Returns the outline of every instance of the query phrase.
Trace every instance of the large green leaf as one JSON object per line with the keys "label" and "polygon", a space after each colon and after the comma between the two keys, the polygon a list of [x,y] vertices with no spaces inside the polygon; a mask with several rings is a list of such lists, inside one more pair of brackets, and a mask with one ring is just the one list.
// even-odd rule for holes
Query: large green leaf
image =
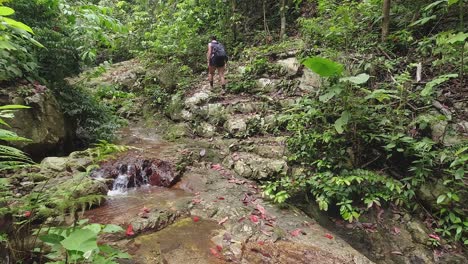
{"label": "large green leaf", "polygon": [[450,6],[459,2],[459,0],[448,0],[448,5]]}
{"label": "large green leaf", "polygon": [[34,33],[32,29],[30,27],[23,23],[9,18],[3,17],[2,19],[9,25],[16,28],[21,29],[33,34]]}
{"label": "large green leaf", "polygon": [[19,136],[14,132],[7,130],[4,129],[0,129],[0,140],[9,141],[30,141],[29,139],[22,137]]}
{"label": "large green leaf", "polygon": [[432,95],[433,91],[433,88],[449,80],[449,79],[458,77],[458,74],[446,74],[437,77],[430,81],[431,82],[426,83],[425,87],[421,92],[421,96],[428,96]]}
{"label": "large green leaf", "polygon": [[334,126],[336,130],[339,134],[342,134],[344,131],[343,125],[344,126],[348,123],[351,116],[349,112],[347,111],[343,111],[340,118],[339,118],[335,121]]}
{"label": "large green leaf", "polygon": [[77,251],[85,253],[91,251],[98,249],[97,240],[97,235],[93,231],[85,229],[77,229],[71,233],[68,237],[61,242],[62,246],[69,251]]}
{"label": "large green leaf", "polygon": [[64,238],[64,237],[60,235],[56,234],[48,234],[40,236],[39,235],[39,239],[44,242],[46,243],[53,244],[58,244],[65,239]]}
{"label": "large green leaf", "polygon": [[8,16],[14,14],[15,11],[11,8],[4,6],[0,6],[0,16]]}
{"label": "large green leaf", "polygon": [[344,68],[342,64],[333,61],[326,58],[318,57],[313,57],[305,59],[305,60],[301,63],[311,70],[323,77],[338,76],[342,73]]}
{"label": "large green leaf", "polygon": [[357,75],[356,76],[340,78],[340,81],[343,82],[349,81],[350,82],[356,84],[362,84],[366,83],[369,79],[370,77],[368,74],[364,73]]}
{"label": "large green leaf", "polygon": [[105,233],[113,233],[122,232],[124,231],[123,228],[117,225],[111,224],[107,224],[109,225],[106,225],[102,231]]}
{"label": "large green leaf", "polygon": [[455,35],[454,35],[447,40],[447,43],[454,44],[452,43],[460,42],[464,42],[468,37],[468,33],[460,32],[459,32]]}

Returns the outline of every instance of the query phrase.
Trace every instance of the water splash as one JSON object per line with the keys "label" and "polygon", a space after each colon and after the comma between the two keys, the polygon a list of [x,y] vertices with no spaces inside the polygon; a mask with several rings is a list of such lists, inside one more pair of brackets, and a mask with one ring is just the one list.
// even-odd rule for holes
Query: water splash
{"label": "water splash", "polygon": [[129,177],[127,172],[129,171],[130,167],[130,165],[121,165],[119,169],[119,174],[113,183],[112,190],[108,190],[108,196],[112,196],[126,194],[128,189]]}

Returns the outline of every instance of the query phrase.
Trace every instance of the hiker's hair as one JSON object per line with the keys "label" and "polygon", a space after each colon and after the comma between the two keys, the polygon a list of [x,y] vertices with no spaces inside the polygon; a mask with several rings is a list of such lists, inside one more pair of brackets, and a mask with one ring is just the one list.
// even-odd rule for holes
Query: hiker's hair
{"label": "hiker's hair", "polygon": [[216,36],[214,35],[212,35],[211,38],[211,40],[217,40]]}

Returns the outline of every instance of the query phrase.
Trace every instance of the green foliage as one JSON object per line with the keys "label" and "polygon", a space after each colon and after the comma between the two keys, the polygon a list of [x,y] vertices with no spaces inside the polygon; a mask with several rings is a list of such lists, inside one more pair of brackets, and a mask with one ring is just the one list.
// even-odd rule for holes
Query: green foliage
{"label": "green foliage", "polygon": [[114,114],[111,106],[99,102],[89,91],[78,85],[73,86],[63,83],[55,83],[52,87],[58,99],[64,114],[76,122],[76,127],[77,135],[84,145],[95,142],[98,140],[112,140],[114,136],[114,132],[125,122]]}
{"label": "green foliage", "polygon": [[[33,162],[24,152],[18,149],[13,147],[0,144],[0,171],[16,169],[30,166]],[[0,107],[0,125],[10,128],[10,127],[6,121],[4,121],[4,118],[14,118],[14,111],[21,109],[26,109],[30,107],[19,105],[5,105]],[[0,128],[0,140],[5,142],[14,141],[28,141],[28,139],[19,136],[12,131]]]}
{"label": "green foliage", "polygon": [[311,57],[313,58],[308,58],[306,59],[302,62],[305,66],[318,74],[323,77],[325,77],[338,76],[342,74],[344,66],[340,64],[325,58],[319,57]]}
{"label": "green foliage", "polygon": [[125,231],[120,226],[112,225],[90,224],[85,220],[80,220],[74,227],[53,227],[47,230],[47,232],[39,235],[39,239],[52,249],[45,257],[50,261],[46,263],[66,263],[70,262],[87,263],[117,263],[113,260],[122,259],[129,259],[130,255],[108,245],[99,245],[97,241],[100,234],[121,232]]}
{"label": "green foliage", "polygon": [[[455,240],[467,240],[468,228],[463,224],[466,220],[462,212],[459,193],[463,191],[463,181],[466,169],[466,147],[447,152],[426,136],[412,134],[411,129],[416,125],[410,117],[411,109],[406,102],[417,105],[423,104],[425,99],[407,90],[404,86],[408,79],[404,74],[398,76],[393,87],[364,88],[370,76],[365,73],[355,76],[339,78],[333,77],[328,79],[328,86],[323,87],[316,97],[305,97],[285,113],[280,119],[288,123],[288,129],[292,134],[288,141],[291,163],[307,168],[304,173],[293,177],[285,176],[265,186],[265,193],[277,201],[283,201],[295,192],[305,189],[312,193],[321,209],[338,208],[341,215],[345,220],[354,221],[368,208],[384,206],[389,203],[409,206],[414,204],[415,194],[420,185],[429,180],[435,173],[447,178],[446,185],[450,187],[450,191],[439,198],[439,203],[448,203],[438,214],[440,218],[438,231]],[[325,78],[335,72],[333,66],[327,69],[328,65],[337,65],[321,58],[317,72]],[[433,119],[422,118],[416,121],[422,132]],[[310,60],[306,67],[317,68],[316,60]]]}
{"label": "green foliage", "polygon": [[16,13],[12,8],[4,6],[0,3],[0,81],[3,81],[25,76],[25,73],[34,74],[37,69],[37,66],[27,47],[27,42],[40,47],[44,47],[31,36],[35,33],[30,27],[23,23],[8,17]]}

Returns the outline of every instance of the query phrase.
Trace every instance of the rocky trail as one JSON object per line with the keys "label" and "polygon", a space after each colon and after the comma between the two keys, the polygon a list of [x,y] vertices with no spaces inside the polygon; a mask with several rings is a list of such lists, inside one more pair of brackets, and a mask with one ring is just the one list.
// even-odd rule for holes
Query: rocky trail
{"label": "rocky trail", "polygon": [[[301,209],[289,204],[279,206],[263,196],[260,182],[286,174],[300,173],[302,168],[288,167],[286,144],[287,133],[282,126],[281,114],[305,93],[311,93],[320,86],[321,80],[310,71],[297,75],[301,71],[298,61],[287,55],[275,63],[282,67],[286,76],[280,77],[264,76],[256,81],[256,88],[248,93],[234,93],[216,88],[211,90],[206,80],[201,80],[183,94],[174,95],[166,107],[172,111],[136,117],[132,123],[118,133],[118,143],[132,148],[103,163],[84,182],[80,181],[84,194],[109,194],[104,202],[81,216],[93,222],[117,224],[126,229],[125,233],[104,236],[102,241],[126,251],[133,256],[133,260],[121,260],[121,263],[362,263],[464,263],[465,256],[434,251],[425,245],[430,232],[420,220],[396,209],[379,212],[362,222],[348,224],[320,212],[313,204],[298,203]],[[51,157],[45,159],[36,173],[38,179],[19,184],[25,193],[32,188],[42,188],[41,182],[47,178],[53,178],[46,186],[51,189],[66,188],[74,183],[74,173],[82,171],[93,161],[87,151],[80,151],[61,158]],[[144,71],[135,60],[116,64],[100,77],[89,81],[91,87],[100,83],[112,84],[134,89]],[[125,178],[121,189],[116,190],[116,179]],[[242,66],[236,65],[230,74],[244,71]]]}

